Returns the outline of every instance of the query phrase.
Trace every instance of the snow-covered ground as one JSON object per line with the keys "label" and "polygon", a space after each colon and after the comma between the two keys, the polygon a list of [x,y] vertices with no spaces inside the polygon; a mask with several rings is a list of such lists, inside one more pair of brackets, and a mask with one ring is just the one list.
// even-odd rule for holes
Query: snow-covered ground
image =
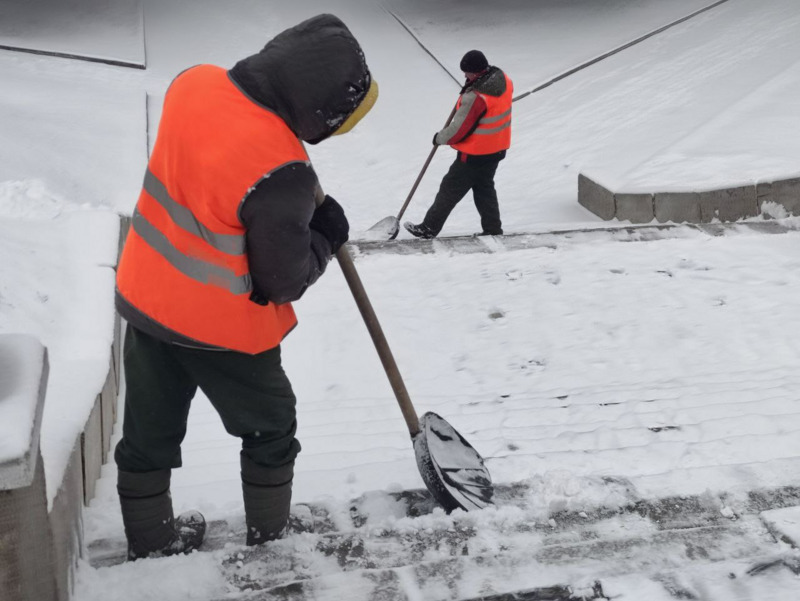
{"label": "snow-covered ground", "polygon": [[121,2],[114,0],[61,0],[54,2],[43,0],[36,0],[28,2],[0,2],[0,45],[16,48],[57,53],[92,58],[119,61],[130,64],[143,66],[145,62],[144,31],[140,0],[128,0]]}
{"label": "snow-covered ground", "polygon": [[[508,533],[498,524],[547,519],[552,511],[613,507],[631,499],[791,485],[800,463],[795,292],[798,285],[798,233],[714,238],[697,235],[628,245],[603,239],[521,251],[462,255],[368,255],[357,260],[420,413],[431,409],[447,417],[483,453],[497,483],[526,482],[531,491],[524,516],[500,512],[479,518],[482,541],[490,547]],[[230,66],[286,27],[324,10],[341,16],[362,42],[382,95],[373,113],[351,134],[310,149],[325,190],[343,202],[356,232],[397,211],[456,97],[457,85],[379,3],[344,0],[302,2],[197,0],[154,4],[147,20],[147,72],[0,51],[0,157],[0,187],[0,331],[32,332],[49,345],[53,369],[42,445],[49,477],[63,469],[64,445],[73,440],[91,407],[72,407],[75,398],[93,402],[110,344],[116,216],[106,208],[130,213],[136,200],[149,147],[155,140],[163,94],[175,74],[202,61]],[[515,104],[514,147],[499,171],[498,184],[506,229],[511,232],[600,225],[598,220],[577,204],[577,174],[584,169],[641,188],[665,181],[733,183],[796,173],[800,123],[796,114],[800,13],[795,0],[732,0]],[[368,492],[421,488],[407,431],[336,265],[297,307],[301,324],[285,345],[284,359],[299,398],[301,453],[295,485],[296,501],[317,501],[347,512],[347,501]],[[485,27],[474,27],[484,5],[472,2],[393,0],[390,5],[453,71],[462,52],[484,43],[491,61],[508,69],[521,90],[704,6],[711,1],[498,2]],[[175,509],[200,508],[211,519],[242,517],[236,441],[228,437],[206,399],[197,397],[184,449],[185,467],[174,474]],[[222,558],[211,554],[97,570],[83,565],[77,599],[205,599],[224,590]],[[121,534],[113,465],[108,465],[86,520],[88,541]],[[441,149],[407,217],[422,218],[453,155]],[[479,223],[468,199],[455,211],[444,234],[472,233]],[[619,599],[645,598],[648,582],[625,576],[617,584]],[[379,495],[371,527],[397,518]],[[417,592],[413,599],[441,599],[435,591]],[[516,549],[526,552],[538,542],[522,538]],[[500,570],[493,578],[523,584]],[[550,584],[565,574],[549,567]],[[787,580],[774,599],[797,585]],[[472,581],[462,591],[486,592]],[[286,545],[313,544],[300,536]],[[604,486],[609,475],[623,486]],[[436,524],[405,524],[411,530]]]}
{"label": "snow-covered ground", "polygon": [[716,0],[672,0],[665,2],[618,0],[574,0],[567,2],[556,0],[498,0],[488,11],[485,3],[478,0],[390,0],[386,3],[392,13],[409,26],[425,45],[444,65],[452,76],[460,81],[463,77],[459,67],[466,45],[483,50],[491,64],[497,64],[514,76],[517,95],[534,88],[582,63],[623,45],[712,4]]}
{"label": "snow-covered ground", "polygon": [[[800,407],[796,366],[800,350],[794,332],[800,325],[793,303],[800,280],[797,234],[714,237],[698,234],[679,239],[631,243],[603,241],[602,237],[540,249],[485,254],[369,255],[358,262],[419,412],[432,410],[448,418],[486,458],[495,483],[528,485],[522,512],[506,506],[483,517],[403,521],[403,508],[394,506],[384,493],[422,487],[405,426],[345,284],[337,269],[326,276],[298,307],[301,324],[284,345],[284,361],[299,398],[299,436],[304,448],[297,462],[294,501],[321,504],[347,515],[349,500],[372,490],[378,496],[366,508],[371,530],[450,528],[479,520],[480,545],[503,546],[493,570],[483,576],[493,589],[576,580],[578,571],[539,568],[509,580],[505,570],[518,557],[539,557],[545,542],[510,534],[523,523],[546,523],[556,511],[597,513],[639,500],[686,495],[746,495],[753,489],[794,485],[800,462]],[[241,520],[237,441],[226,434],[208,401],[196,398],[184,448],[184,467],[173,474],[173,498],[177,509],[199,508],[211,519]],[[145,562],[139,567],[84,569],[81,591],[89,598],[123,581],[131,588],[118,599],[146,598],[157,590],[163,599],[206,598],[192,586],[172,591],[152,584],[163,566]],[[113,466],[107,465],[87,522],[89,540],[120,536]],[[224,590],[227,551],[169,564],[219,598]],[[668,569],[676,558],[662,550],[633,558],[618,573]],[[307,556],[317,544],[299,534],[284,544],[310,572],[327,573]],[[759,553],[735,538],[719,554],[744,560]],[[608,524],[599,536],[631,536],[635,521]],[[463,593],[477,594],[474,579],[453,578]],[[433,589],[419,599],[452,598]],[[594,575],[616,570],[594,563]],[[339,599],[332,591],[320,599]],[[641,595],[645,581],[632,589]]]}
{"label": "snow-covered ground", "polygon": [[[446,256],[373,256],[357,261],[420,413],[431,410],[447,417],[485,456],[496,482],[507,483],[534,478],[542,481],[544,510],[563,501],[573,508],[604,501],[584,480],[608,474],[642,482],[643,496],[723,490],[735,483],[747,488],[781,481],[782,460],[800,456],[800,415],[794,371],[800,345],[791,334],[797,321],[792,300],[800,280],[797,246],[800,234],[692,239],[634,243],[566,244],[555,249]],[[301,325],[284,344],[284,362],[299,399],[299,436],[304,448],[297,465],[295,496],[298,501],[313,501],[326,494],[341,501],[371,489],[422,488],[405,426],[373,348],[340,273],[335,269],[297,306]],[[241,512],[236,439],[229,438],[206,399],[197,399],[184,447],[184,468],[173,477],[175,506],[184,510],[194,505],[214,516]],[[116,511],[113,466],[108,466],[95,506],[106,505]]]}
{"label": "snow-covered ground", "polygon": [[[502,211],[507,231],[547,230],[567,224],[589,226],[600,222],[577,203],[577,175],[581,170],[639,188],[675,180],[693,187],[795,174],[799,127],[794,115],[800,18],[794,0],[773,0],[768,3],[731,0],[515,104],[514,147],[497,175]],[[457,86],[390,14],[375,3],[343,0],[291,4],[238,0],[235,12],[228,3],[200,0],[190,3],[154,3],[147,20],[148,70],[144,72],[12,54],[0,55],[0,76],[16,84],[0,97],[16,117],[0,124],[0,132],[25,148],[32,146],[46,157],[45,181],[56,190],[67,184],[76,197],[93,200],[110,176],[118,179],[103,202],[129,213],[137,197],[146,153],[139,150],[155,141],[163,94],[173,77],[186,67],[205,61],[228,66],[257,49],[281,29],[324,10],[341,15],[362,42],[369,62],[381,86],[382,96],[373,113],[352,133],[310,150],[325,189],[345,205],[356,233],[399,209],[429,150],[431,133],[441,127],[456,98]],[[493,62],[508,69],[515,81],[534,84],[573,65],[707,4],[685,0],[667,3],[650,0],[615,1],[609,4],[608,14],[633,25],[629,35],[611,19],[600,21],[593,7],[585,21],[578,18],[586,3],[529,2],[524,10],[514,1],[515,23],[529,20],[536,31],[564,31],[562,35],[533,36],[524,45],[519,24],[505,37],[496,29],[508,20],[500,9],[492,14],[497,27],[487,29]],[[452,3],[418,3],[397,0],[390,5],[406,20],[419,12],[421,40],[433,46],[448,38],[456,48],[443,58],[450,64],[475,43],[475,28],[464,29],[461,43],[451,23]],[[422,219],[454,154],[444,148],[437,155],[408,212],[408,219]],[[469,198],[456,209],[444,234],[473,233],[479,224]],[[81,144],[62,143],[58,123],[75,123],[82,135]],[[21,165],[15,145],[0,147],[0,165]],[[54,145],[41,132],[24,125],[48,118]],[[464,27],[475,22],[475,4],[466,4]],[[535,56],[531,61],[518,60],[521,44]],[[586,33],[597,23],[609,23],[602,35]],[[30,172],[30,154],[19,170]],[[28,177],[1,172],[0,179]],[[148,121],[147,137],[141,133],[141,121]],[[115,110],[124,118],[104,118]],[[66,97],[63,106],[49,99]],[[146,93],[149,117],[143,116]]]}

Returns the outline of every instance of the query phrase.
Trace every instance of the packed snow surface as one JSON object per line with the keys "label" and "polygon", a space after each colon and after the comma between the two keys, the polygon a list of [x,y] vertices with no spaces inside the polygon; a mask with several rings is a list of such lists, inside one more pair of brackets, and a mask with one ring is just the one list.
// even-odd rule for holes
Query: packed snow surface
{"label": "packed snow surface", "polygon": [[25,2],[0,1],[0,45],[11,47],[117,61],[143,66],[145,62],[144,31],[140,0],[128,0],[121,2],[114,0],[34,0]]}
{"label": "packed snow surface", "polygon": [[[794,390],[798,342],[791,334],[797,318],[792,299],[798,282],[797,233],[783,235],[679,239],[654,242],[569,244],[527,251],[445,256],[372,256],[357,261],[419,413],[432,410],[447,419],[482,454],[496,483],[534,480],[542,490],[534,500],[543,512],[616,503],[614,490],[588,483],[599,476],[625,477],[644,497],[786,484],[799,452],[800,409]],[[299,437],[304,448],[298,460],[294,488],[296,501],[311,501],[327,496],[344,501],[369,489],[422,488],[405,425],[365,329],[339,271],[334,266],[298,306],[300,326],[284,344],[284,363],[299,399]],[[242,512],[238,480],[238,440],[228,437],[208,401],[197,397],[183,447],[184,467],[173,475],[173,494],[177,509],[199,508],[211,516]],[[116,510],[113,468],[108,465],[97,496],[98,532]],[[414,282],[398,294],[395,282]]]}

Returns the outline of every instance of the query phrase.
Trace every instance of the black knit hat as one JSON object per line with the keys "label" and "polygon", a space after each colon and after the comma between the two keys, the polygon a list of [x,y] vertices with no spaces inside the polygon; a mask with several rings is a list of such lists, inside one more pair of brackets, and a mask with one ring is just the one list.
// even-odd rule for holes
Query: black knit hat
{"label": "black knit hat", "polygon": [[466,73],[480,73],[489,68],[489,64],[484,54],[478,50],[471,50],[465,54],[461,61],[460,66],[461,70]]}

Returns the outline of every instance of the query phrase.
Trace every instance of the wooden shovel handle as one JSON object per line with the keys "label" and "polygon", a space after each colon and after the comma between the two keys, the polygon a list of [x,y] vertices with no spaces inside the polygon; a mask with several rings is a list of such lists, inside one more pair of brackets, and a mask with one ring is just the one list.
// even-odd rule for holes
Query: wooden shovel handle
{"label": "wooden shovel handle", "polygon": [[[336,255],[343,273],[377,351],[407,425],[410,434],[413,439],[420,431],[420,422],[382,328],[348,250],[346,246],[342,246]],[[317,207],[324,201],[324,193],[318,187],[316,199]]]}
{"label": "wooden shovel handle", "polygon": [[347,248],[343,246],[336,255],[344,275],[377,351],[398,403],[405,419],[410,434],[413,439],[420,431],[419,419],[389,345],[369,298]]}
{"label": "wooden shovel handle", "polygon": [[[426,161],[411,190],[400,210],[397,216],[398,223],[401,220],[425,174],[438,148],[438,145],[434,145],[428,156]],[[445,127],[449,126],[453,119],[458,108],[458,104],[456,104],[453,109],[445,124]]]}

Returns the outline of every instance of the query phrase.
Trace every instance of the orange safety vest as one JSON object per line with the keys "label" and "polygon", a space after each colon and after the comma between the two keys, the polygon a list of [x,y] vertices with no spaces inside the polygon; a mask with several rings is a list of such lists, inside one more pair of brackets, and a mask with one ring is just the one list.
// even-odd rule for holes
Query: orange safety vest
{"label": "orange safety vest", "polygon": [[169,330],[206,345],[252,354],[275,348],[297,323],[291,304],[261,306],[249,300],[252,290],[245,240],[245,229],[237,214],[244,199],[260,181],[288,163],[309,161],[303,145],[280,117],[245,95],[222,67],[201,64],[178,77],[167,93],[156,143],[117,272],[117,291],[129,304]]}
{"label": "orange safety vest", "polygon": [[[492,154],[511,148],[511,129],[513,94],[513,81],[504,73],[506,81],[506,90],[504,94],[498,97],[488,95],[475,91],[485,102],[487,106],[487,112],[481,119],[476,130],[462,142],[452,145],[453,148],[465,154],[472,155],[485,155]],[[461,98],[457,105],[461,107]]]}

